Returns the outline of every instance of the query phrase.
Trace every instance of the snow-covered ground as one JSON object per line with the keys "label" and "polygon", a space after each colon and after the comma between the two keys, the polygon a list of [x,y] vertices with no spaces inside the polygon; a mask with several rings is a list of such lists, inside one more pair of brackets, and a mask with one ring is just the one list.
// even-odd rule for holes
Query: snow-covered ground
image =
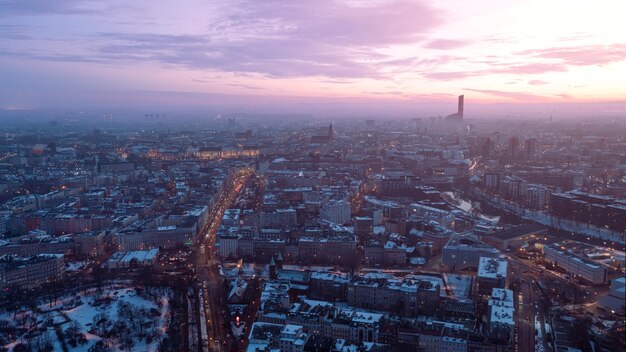
{"label": "snow-covered ground", "polygon": [[[54,303],[42,302],[34,309],[24,307],[15,312],[0,312],[0,322],[5,321],[5,328],[15,332],[11,340],[0,340],[0,345],[11,351],[18,343],[29,344],[50,344],[55,351],[63,350],[62,346],[65,345],[69,351],[78,352],[87,351],[100,341],[114,351],[130,348],[131,351],[157,351],[160,340],[164,338],[170,314],[169,309],[169,300],[172,295],[170,289],[152,288],[148,290],[122,285],[118,285],[101,289],[90,289],[82,291],[76,295],[65,297]],[[63,338],[58,338],[55,329],[62,332]]]}

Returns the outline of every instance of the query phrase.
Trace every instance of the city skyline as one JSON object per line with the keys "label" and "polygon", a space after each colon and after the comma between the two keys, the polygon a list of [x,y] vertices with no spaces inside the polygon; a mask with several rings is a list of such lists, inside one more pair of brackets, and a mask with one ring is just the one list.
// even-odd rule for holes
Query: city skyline
{"label": "city skyline", "polygon": [[466,117],[516,112],[549,115],[587,114],[622,115],[626,109],[621,77],[626,76],[626,43],[621,35],[626,29],[620,17],[626,5],[614,0],[599,6],[588,3],[526,1],[522,2],[480,1],[470,3],[414,1],[322,1],[313,6],[301,3],[239,1],[225,5],[218,2],[187,2],[183,4],[109,2],[105,4],[86,1],[61,2],[1,1],[0,8],[0,73],[4,78],[0,84],[0,109],[122,108],[139,109],[151,106],[195,110],[213,107],[252,112],[294,112],[347,115],[368,112],[410,116],[417,114],[445,115],[452,112],[457,95],[467,95],[472,107],[465,110]]}
{"label": "city skyline", "polygon": [[278,352],[622,352],[626,350],[626,139],[626,21],[626,0],[592,2],[524,0],[188,0],[182,1],[0,0],[0,352]]}

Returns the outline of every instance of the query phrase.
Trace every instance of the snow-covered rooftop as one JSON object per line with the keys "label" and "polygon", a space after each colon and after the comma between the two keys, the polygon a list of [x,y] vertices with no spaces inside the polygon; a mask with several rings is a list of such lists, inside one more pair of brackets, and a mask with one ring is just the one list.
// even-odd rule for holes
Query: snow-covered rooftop
{"label": "snow-covered rooftop", "polygon": [[484,278],[502,278],[506,277],[508,263],[506,259],[502,258],[496,258],[480,257],[477,276]]}

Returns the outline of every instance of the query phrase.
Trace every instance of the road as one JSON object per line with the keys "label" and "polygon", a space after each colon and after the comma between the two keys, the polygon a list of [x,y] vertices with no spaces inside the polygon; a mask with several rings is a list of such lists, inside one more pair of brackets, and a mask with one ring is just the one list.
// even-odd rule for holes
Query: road
{"label": "road", "polygon": [[222,303],[223,280],[219,273],[217,257],[215,246],[216,237],[225,211],[234,201],[252,174],[252,171],[241,171],[233,177],[231,184],[226,186],[224,191],[209,217],[208,226],[200,234],[194,249],[193,262],[196,268],[196,278],[194,286],[203,292],[204,302],[200,302],[205,315],[209,346],[202,346],[203,350],[214,351],[229,351],[231,346],[230,333],[224,329],[224,317],[226,313]]}
{"label": "road", "polygon": [[[528,266],[512,257],[509,260],[510,273],[509,282],[519,282],[516,300],[516,332],[514,344],[519,352],[535,352],[535,318],[539,319],[540,325],[543,329],[545,319],[544,314],[545,310],[544,305],[544,298],[536,283],[537,278],[535,273],[530,272]],[[542,330],[541,334],[545,349],[545,331]]]}

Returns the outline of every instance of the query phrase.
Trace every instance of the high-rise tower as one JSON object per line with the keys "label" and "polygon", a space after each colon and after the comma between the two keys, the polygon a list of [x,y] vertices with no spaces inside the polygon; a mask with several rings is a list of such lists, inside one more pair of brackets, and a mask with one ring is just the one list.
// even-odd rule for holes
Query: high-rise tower
{"label": "high-rise tower", "polygon": [[462,122],[463,118],[464,110],[464,95],[460,95],[459,97],[458,95],[458,104],[457,113],[452,114],[445,117],[446,121]]}

